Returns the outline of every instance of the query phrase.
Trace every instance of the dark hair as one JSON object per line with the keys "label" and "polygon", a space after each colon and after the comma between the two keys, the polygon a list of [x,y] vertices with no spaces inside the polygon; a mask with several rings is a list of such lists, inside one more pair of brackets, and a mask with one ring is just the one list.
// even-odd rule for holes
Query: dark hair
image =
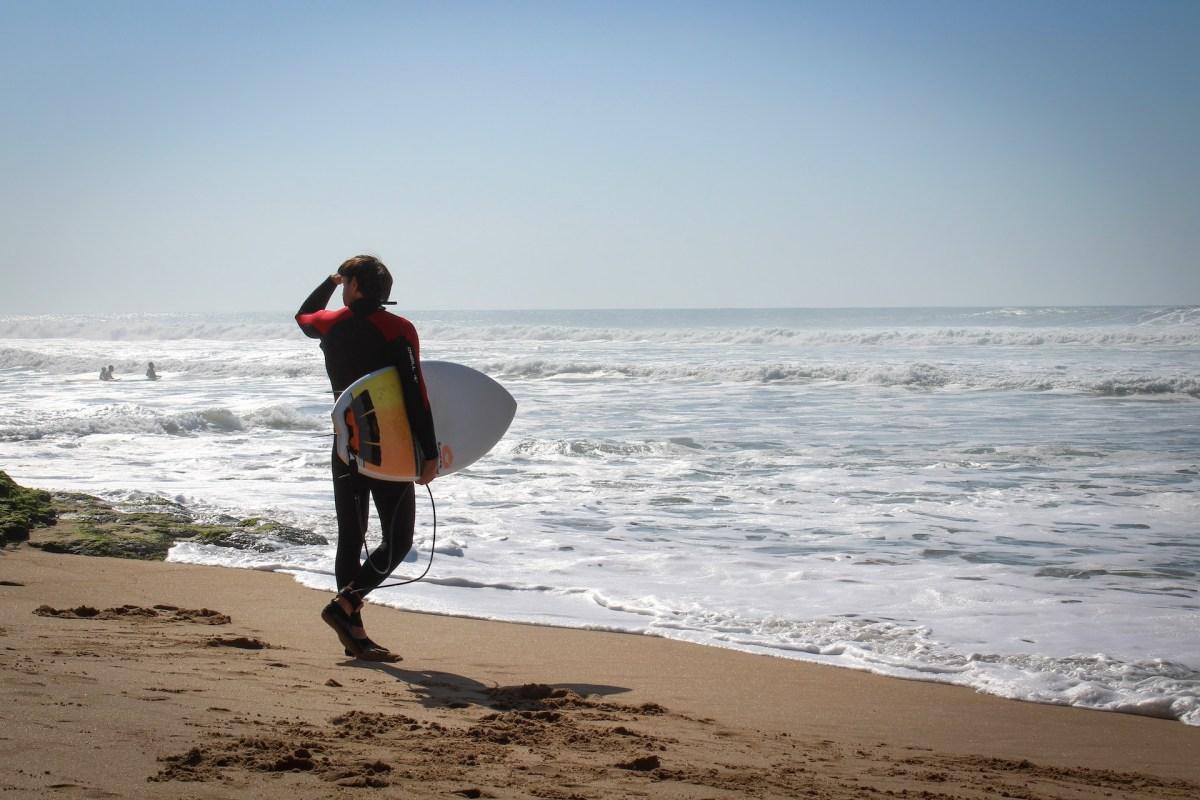
{"label": "dark hair", "polygon": [[358,255],[347,260],[338,268],[337,273],[345,278],[356,278],[359,290],[365,298],[371,299],[381,303],[388,301],[393,283],[392,277],[386,266],[378,259],[372,256],[364,255]]}

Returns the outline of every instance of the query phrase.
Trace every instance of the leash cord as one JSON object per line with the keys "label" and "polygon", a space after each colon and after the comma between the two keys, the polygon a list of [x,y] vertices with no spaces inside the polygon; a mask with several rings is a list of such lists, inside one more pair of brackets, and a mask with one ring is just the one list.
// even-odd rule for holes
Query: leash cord
{"label": "leash cord", "polygon": [[[436,548],[437,522],[436,504],[429,483],[425,487],[429,497],[432,515],[432,527],[430,557],[424,570],[418,577],[378,586],[374,589],[391,588],[407,585],[421,581],[430,572]],[[368,564],[376,574],[383,574],[374,564],[368,551],[366,539],[366,521],[360,518],[360,530],[362,535],[363,549],[365,556],[364,563]],[[395,522],[398,515],[393,512],[389,528],[394,528]],[[392,529],[388,531],[389,535],[386,540],[390,547]]]}

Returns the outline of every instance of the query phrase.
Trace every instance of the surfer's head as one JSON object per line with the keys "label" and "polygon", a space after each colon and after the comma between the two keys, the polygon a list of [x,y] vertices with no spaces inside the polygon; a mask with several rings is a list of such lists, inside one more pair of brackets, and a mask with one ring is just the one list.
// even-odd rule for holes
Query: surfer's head
{"label": "surfer's head", "polygon": [[393,282],[390,273],[385,265],[378,259],[372,256],[360,255],[347,260],[338,268],[337,273],[343,277],[344,292],[354,291],[354,296],[347,301],[347,305],[359,297],[381,303],[388,302]]}

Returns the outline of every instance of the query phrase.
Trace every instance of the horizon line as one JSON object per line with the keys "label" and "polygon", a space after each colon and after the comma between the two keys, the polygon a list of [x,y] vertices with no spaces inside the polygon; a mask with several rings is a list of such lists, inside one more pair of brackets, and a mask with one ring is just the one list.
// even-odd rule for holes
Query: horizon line
{"label": "horizon line", "polygon": [[[580,313],[645,312],[667,312],[690,311],[702,312],[727,311],[868,311],[891,310],[979,310],[1124,309],[1143,308],[1166,309],[1200,309],[1200,302],[1194,303],[1146,304],[1131,303],[1109,304],[1053,304],[937,305],[755,306],[638,306],[616,307],[432,308],[404,308],[405,313]],[[65,311],[15,312],[0,310],[0,315],[8,317],[76,316],[97,316],[144,315],[149,316],[223,314],[277,314],[292,317],[296,311],[277,309],[209,309],[205,310],[152,310]],[[400,306],[388,306],[388,310],[399,310]]]}

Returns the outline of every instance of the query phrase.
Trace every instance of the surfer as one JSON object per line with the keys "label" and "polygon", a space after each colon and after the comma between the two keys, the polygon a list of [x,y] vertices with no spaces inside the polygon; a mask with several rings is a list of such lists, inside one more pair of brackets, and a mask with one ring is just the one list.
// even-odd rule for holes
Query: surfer
{"label": "surfer", "polygon": [[113,380],[109,371],[111,367],[102,366],[99,376],[99,380],[104,381],[108,381]]}
{"label": "surfer", "polygon": [[[392,287],[392,277],[384,264],[372,256],[356,256],[346,261],[308,296],[295,317],[305,335],[319,339],[335,398],[356,379],[377,370],[394,365],[400,375],[410,426],[424,460],[417,484],[428,484],[437,475],[438,451],[430,407],[420,367],[418,334],[410,321],[385,310]],[[338,528],[335,574],[339,592],[321,613],[322,619],[334,629],[349,656],[376,661],[397,661],[401,658],[367,637],[361,614],[365,596],[380,585],[401,562],[412,546],[415,516],[414,483],[389,481],[365,477],[338,459],[335,449],[332,459],[334,499]],[[368,498],[373,498],[383,533],[382,542],[364,561],[360,560],[369,515]],[[343,309],[324,309],[339,284],[342,288]]]}
{"label": "surfer", "polygon": [[149,361],[147,372],[146,370],[146,378],[151,381],[156,381],[159,377],[155,370],[154,363]]}

